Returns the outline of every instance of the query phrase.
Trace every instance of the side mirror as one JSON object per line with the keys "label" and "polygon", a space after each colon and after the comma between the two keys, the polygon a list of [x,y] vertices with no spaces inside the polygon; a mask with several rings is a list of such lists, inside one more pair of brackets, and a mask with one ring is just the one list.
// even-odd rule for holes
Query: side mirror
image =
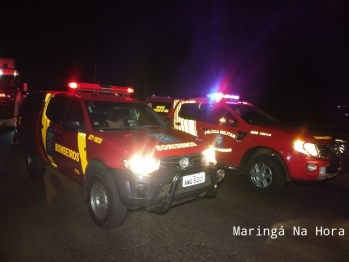
{"label": "side mirror", "polygon": [[80,131],[84,129],[84,127],[83,122],[75,119],[63,119],[62,124],[62,126],[63,130],[70,131]]}

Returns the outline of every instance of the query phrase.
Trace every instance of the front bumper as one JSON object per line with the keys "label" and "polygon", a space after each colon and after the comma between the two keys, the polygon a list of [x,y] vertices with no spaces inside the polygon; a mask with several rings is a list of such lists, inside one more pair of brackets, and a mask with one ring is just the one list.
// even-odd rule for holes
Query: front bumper
{"label": "front bumper", "polygon": [[[165,169],[154,172],[149,176],[142,176],[136,175],[131,172],[114,169],[111,169],[117,185],[122,203],[131,209],[143,207],[155,212],[165,212],[173,205],[182,202],[188,201],[206,192],[216,190],[217,184],[218,182],[215,168],[206,168],[204,169],[198,169],[181,171],[179,170],[169,170]],[[205,181],[202,183],[186,187],[182,187],[182,180],[183,176],[199,173],[200,172],[205,172]]]}
{"label": "front bumper", "polygon": [[288,168],[290,177],[292,180],[307,181],[316,181],[330,178],[336,176],[340,170],[340,162],[341,162],[339,157],[334,156],[329,160],[319,160],[313,159],[309,157],[299,159],[295,161],[288,163]]}

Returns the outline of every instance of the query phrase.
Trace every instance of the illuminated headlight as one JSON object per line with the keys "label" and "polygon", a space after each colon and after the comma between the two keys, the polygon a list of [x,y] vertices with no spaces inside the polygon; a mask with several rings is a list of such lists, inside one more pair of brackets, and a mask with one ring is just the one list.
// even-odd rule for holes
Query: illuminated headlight
{"label": "illuminated headlight", "polygon": [[314,157],[318,157],[319,155],[319,153],[315,144],[309,143],[305,143],[304,141],[296,140],[298,141],[293,141],[293,146],[296,151],[309,155],[313,156]]}
{"label": "illuminated headlight", "polygon": [[123,163],[125,167],[125,168],[131,171],[136,174],[145,175],[146,175],[150,173],[159,169],[160,162],[159,160],[149,156],[147,157],[135,156],[127,160],[128,159],[123,159]]}
{"label": "illuminated headlight", "polygon": [[215,156],[215,152],[213,148],[210,148],[204,151],[203,152],[202,164],[205,166],[212,166],[216,164],[217,162]]}

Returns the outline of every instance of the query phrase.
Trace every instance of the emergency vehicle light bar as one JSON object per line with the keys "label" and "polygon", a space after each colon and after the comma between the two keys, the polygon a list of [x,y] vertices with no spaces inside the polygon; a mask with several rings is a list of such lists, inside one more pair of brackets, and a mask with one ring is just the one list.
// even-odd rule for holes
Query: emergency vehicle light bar
{"label": "emergency vehicle light bar", "polygon": [[12,75],[16,76],[20,74],[16,71],[12,69],[2,68],[4,69],[0,69],[0,75]]}
{"label": "emergency vehicle light bar", "polygon": [[210,100],[214,100],[219,101],[222,99],[233,99],[238,100],[239,98],[239,96],[237,95],[232,95],[220,93],[210,93],[212,94],[208,94],[207,96]]}
{"label": "emergency vehicle light bar", "polygon": [[74,90],[85,91],[99,91],[113,93],[130,94],[134,92],[134,90],[132,87],[112,86],[110,85],[106,86],[102,86],[98,84],[86,83],[74,82],[70,82],[67,86]]}

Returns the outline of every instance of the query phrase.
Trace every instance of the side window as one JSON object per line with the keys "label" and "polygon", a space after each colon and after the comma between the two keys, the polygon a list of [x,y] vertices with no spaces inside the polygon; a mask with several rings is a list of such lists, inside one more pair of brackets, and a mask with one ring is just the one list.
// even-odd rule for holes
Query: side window
{"label": "side window", "polygon": [[236,126],[237,124],[237,122],[233,115],[224,108],[221,106],[216,106],[213,104],[205,104],[206,117],[207,121],[208,122],[216,124],[223,124]]}
{"label": "side window", "polygon": [[61,124],[68,102],[69,97],[56,95],[57,96],[52,97],[50,101],[46,112],[46,117],[47,115],[48,119],[56,123]]}
{"label": "side window", "polygon": [[193,120],[199,120],[200,112],[200,105],[196,103],[183,103],[180,109],[179,113],[179,117],[186,119]]}
{"label": "side window", "polygon": [[66,119],[73,120],[83,121],[83,112],[80,104],[78,100],[75,99],[71,99],[68,105],[67,110],[65,116]]}

